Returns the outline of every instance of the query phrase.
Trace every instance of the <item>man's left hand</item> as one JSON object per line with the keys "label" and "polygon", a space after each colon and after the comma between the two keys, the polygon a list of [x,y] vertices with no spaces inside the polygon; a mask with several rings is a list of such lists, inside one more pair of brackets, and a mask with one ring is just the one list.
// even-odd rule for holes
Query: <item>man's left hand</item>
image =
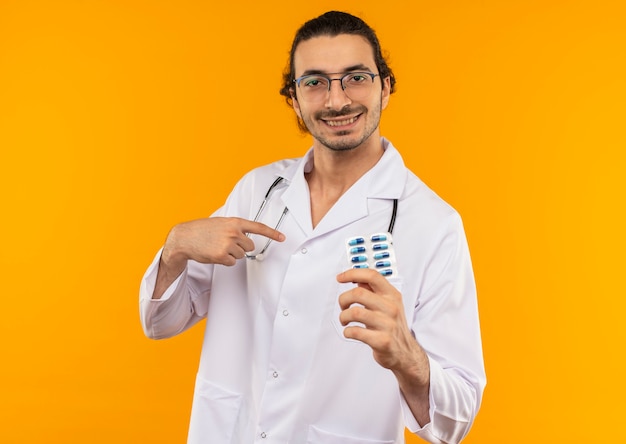
{"label": "man's left hand", "polygon": [[352,322],[359,322],[364,326],[350,325],[344,328],[344,337],[357,340],[369,345],[372,349],[375,360],[382,366],[397,373],[410,373],[421,376],[419,383],[428,384],[429,371],[427,359],[424,352],[413,336],[407,324],[401,293],[384,277],[376,271],[371,269],[351,269],[338,275],[337,280],[341,283],[356,283],[356,287],[343,293],[339,297],[339,303],[342,310],[340,316],[340,322],[345,326]]}

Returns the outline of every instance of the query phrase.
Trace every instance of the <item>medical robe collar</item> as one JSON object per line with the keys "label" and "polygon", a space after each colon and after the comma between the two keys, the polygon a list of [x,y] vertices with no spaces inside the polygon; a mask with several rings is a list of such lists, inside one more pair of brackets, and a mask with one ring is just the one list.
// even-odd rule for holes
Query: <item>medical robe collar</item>
{"label": "medical robe collar", "polygon": [[288,187],[282,195],[281,199],[306,235],[321,235],[325,233],[351,223],[368,215],[368,199],[400,199],[406,183],[407,173],[404,163],[400,154],[387,139],[381,138],[384,154],[374,167],[367,172],[354,184],[346,191],[313,230],[311,221],[309,188],[304,175],[305,171],[309,171],[313,161],[313,148],[309,149],[304,157],[279,173],[287,183]]}

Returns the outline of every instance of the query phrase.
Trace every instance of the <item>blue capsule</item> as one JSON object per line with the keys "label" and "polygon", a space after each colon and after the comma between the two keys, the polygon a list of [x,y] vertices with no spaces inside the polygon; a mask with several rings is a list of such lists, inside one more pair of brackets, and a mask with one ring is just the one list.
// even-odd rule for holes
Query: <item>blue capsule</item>
{"label": "blue capsule", "polygon": [[376,268],[390,267],[391,266],[391,262],[389,261],[379,261],[375,263]]}
{"label": "blue capsule", "polygon": [[381,235],[374,235],[371,237],[371,241],[374,242],[385,241],[387,240],[387,236],[383,234],[379,234]]}
{"label": "blue capsule", "polygon": [[369,267],[367,263],[362,263],[364,264],[357,264],[352,267],[354,269],[364,269],[369,268]]}
{"label": "blue capsule", "polygon": [[372,250],[384,250],[388,249],[388,244],[382,243],[380,244],[374,244],[372,248],[374,249]]}
{"label": "blue capsule", "polygon": [[364,238],[360,237],[357,238],[349,239],[348,244],[351,246],[359,245],[364,243],[365,242]]}
{"label": "blue capsule", "polygon": [[382,269],[384,270],[379,270],[379,273],[384,276],[389,276],[393,274],[393,273],[392,269]]}
{"label": "blue capsule", "polygon": [[366,250],[367,249],[363,246],[357,246],[359,247],[354,247],[350,249],[350,254],[355,254],[364,253]]}
{"label": "blue capsule", "polygon": [[360,256],[354,256],[351,258],[351,262],[355,263],[366,262],[367,260],[367,256],[363,255],[358,255]]}
{"label": "blue capsule", "polygon": [[385,259],[390,257],[390,253],[388,252],[380,252],[382,253],[377,253],[373,256],[375,260]]}

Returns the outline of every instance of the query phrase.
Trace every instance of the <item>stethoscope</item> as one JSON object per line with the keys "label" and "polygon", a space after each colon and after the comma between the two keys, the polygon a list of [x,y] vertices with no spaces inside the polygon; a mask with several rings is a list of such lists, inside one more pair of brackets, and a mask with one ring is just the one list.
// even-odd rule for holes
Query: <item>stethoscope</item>
{"label": "stethoscope", "polygon": [[[275,187],[285,180],[284,178],[279,176],[269,187],[262,201],[253,221],[257,222],[271,195]],[[246,253],[246,258],[248,259],[261,261],[264,259],[264,255],[272,240],[269,238],[259,253],[253,254]],[[395,223],[397,213],[398,199],[393,199],[393,206],[390,221],[387,232],[392,234]],[[288,208],[285,207],[275,227],[277,231],[288,212]]]}

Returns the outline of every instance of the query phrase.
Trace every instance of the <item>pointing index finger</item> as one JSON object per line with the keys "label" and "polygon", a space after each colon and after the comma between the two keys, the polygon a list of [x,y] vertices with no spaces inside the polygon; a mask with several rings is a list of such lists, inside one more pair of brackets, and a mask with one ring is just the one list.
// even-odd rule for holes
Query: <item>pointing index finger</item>
{"label": "pointing index finger", "polygon": [[285,240],[285,235],[282,233],[262,223],[246,220],[242,225],[243,231],[247,233],[257,234],[271,239],[275,241],[281,242]]}

